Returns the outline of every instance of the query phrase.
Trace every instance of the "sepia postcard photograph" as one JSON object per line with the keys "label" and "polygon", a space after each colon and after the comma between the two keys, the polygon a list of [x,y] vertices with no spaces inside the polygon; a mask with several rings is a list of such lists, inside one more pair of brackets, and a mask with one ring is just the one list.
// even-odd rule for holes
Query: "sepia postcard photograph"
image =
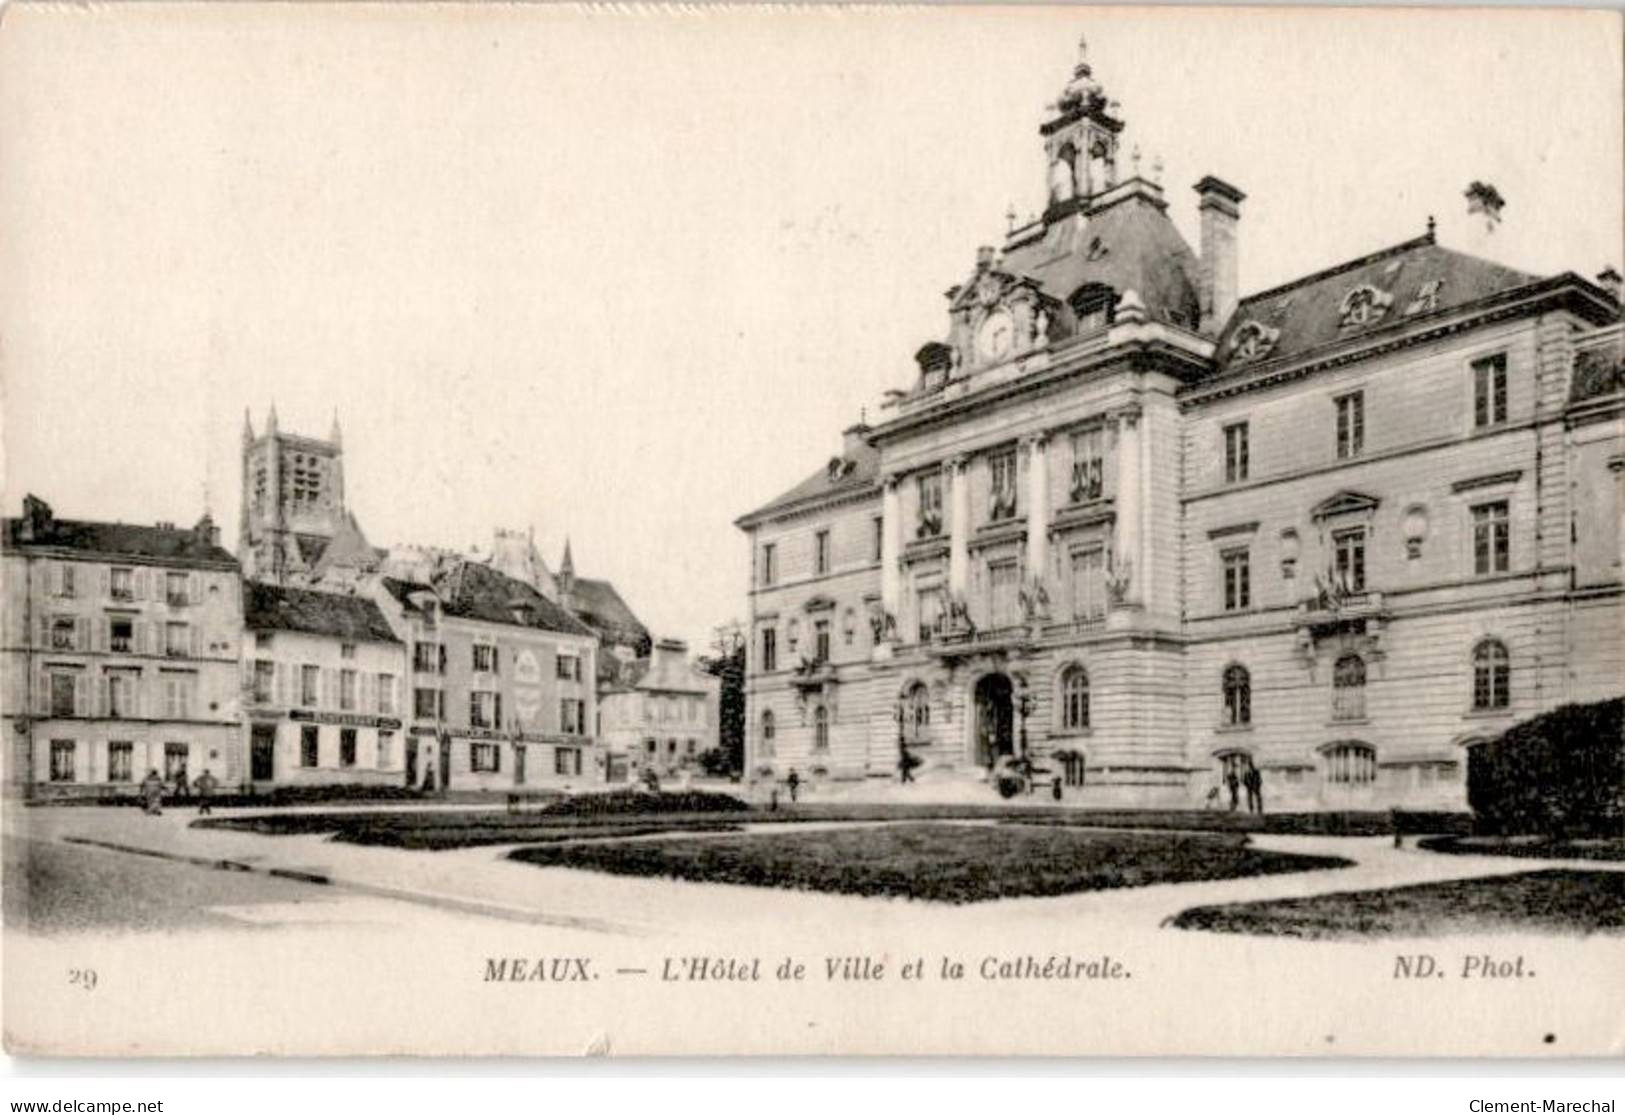
{"label": "sepia postcard photograph", "polygon": [[4,1046],[13,1057],[410,1056],[1098,1056],[1619,1058],[1625,1051],[1625,123],[1621,13],[1591,10],[1100,7],[805,7],[21,2],[0,13],[0,735]]}

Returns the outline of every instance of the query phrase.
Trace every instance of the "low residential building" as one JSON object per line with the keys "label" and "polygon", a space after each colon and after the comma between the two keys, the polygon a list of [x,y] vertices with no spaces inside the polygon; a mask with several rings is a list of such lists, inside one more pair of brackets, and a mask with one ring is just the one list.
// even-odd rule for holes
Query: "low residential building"
{"label": "low residential building", "polygon": [[244,587],[243,687],[248,779],[254,786],[332,784],[401,785],[406,777],[401,699],[406,671],[405,647],[371,598],[249,582]]}
{"label": "low residential building", "polygon": [[597,713],[594,678],[599,644],[593,631],[533,587],[477,562],[466,561],[444,568],[432,583],[380,578],[374,598],[407,648],[409,740],[404,758],[404,776],[416,786],[431,782],[444,789],[508,790],[528,786],[566,787],[603,782],[606,763],[594,735]]}
{"label": "low residential building", "polygon": [[650,769],[663,776],[698,768],[699,755],[719,745],[719,679],[698,669],[688,659],[686,642],[664,638],[654,643],[651,656],[631,664],[616,683],[600,692],[600,735],[607,754],[608,781],[621,781]]}
{"label": "low residential building", "polygon": [[58,519],[45,501],[29,495],[21,517],[3,521],[3,707],[10,787],[41,796],[133,792],[148,772],[157,771],[170,786],[209,771],[225,786],[242,781],[237,660],[242,617],[238,562],[219,545],[217,529],[207,514],[192,529]]}

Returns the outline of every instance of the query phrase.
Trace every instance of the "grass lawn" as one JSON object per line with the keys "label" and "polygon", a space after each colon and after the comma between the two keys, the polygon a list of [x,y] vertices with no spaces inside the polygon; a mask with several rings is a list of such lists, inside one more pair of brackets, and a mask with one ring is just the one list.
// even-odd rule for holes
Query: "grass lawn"
{"label": "grass lawn", "polygon": [[[194,823],[200,827],[218,827],[270,835],[302,835],[326,833],[343,842],[433,850],[531,842],[562,828],[659,824],[663,829],[711,829],[722,819],[760,824],[835,821],[1003,820],[1027,826],[1050,825],[1062,828],[1121,828],[1162,831],[1185,830],[1237,834],[1260,832],[1287,834],[1378,835],[1393,831],[1390,813],[1248,814],[1197,810],[1090,810],[1051,806],[1027,807],[998,804],[861,803],[782,803],[776,812],[758,806],[736,812],[667,812],[648,808],[636,813],[601,813],[570,804],[585,799],[570,799],[553,808],[509,814],[497,808],[487,811],[420,810],[405,812],[380,808],[322,813],[298,813],[216,818]],[[1460,819],[1438,814],[1428,826],[1407,827],[1407,831],[1451,832]],[[682,806],[684,800],[672,795],[653,801]]]}
{"label": "grass lawn", "polygon": [[871,828],[678,839],[557,845],[516,849],[509,858],[538,865],[572,867],[628,875],[961,903],[1020,896],[1045,896],[1121,887],[1230,878],[1348,866],[1347,860],[1273,853],[1250,848],[1245,836],[1038,829],[1012,826],[970,826],[910,823]]}
{"label": "grass lawn", "polygon": [[1382,890],[1335,893],[1310,897],[1198,907],[1182,912],[1172,923],[1179,928],[1313,939],[1351,939],[1387,936],[1427,936],[1528,931],[1573,934],[1625,931],[1625,871],[1552,870],[1424,884]]}
{"label": "grass lawn", "polygon": [[1533,858],[1625,861],[1625,837],[1586,839],[1565,839],[1535,836],[1478,836],[1474,837],[1439,837],[1421,841],[1419,846],[1434,852],[1463,855],[1492,855]]}

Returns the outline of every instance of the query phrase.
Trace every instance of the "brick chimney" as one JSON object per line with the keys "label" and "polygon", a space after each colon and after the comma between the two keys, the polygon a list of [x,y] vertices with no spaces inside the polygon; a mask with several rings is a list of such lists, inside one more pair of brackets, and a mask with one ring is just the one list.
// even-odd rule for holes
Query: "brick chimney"
{"label": "brick chimney", "polygon": [[31,493],[26,495],[23,501],[23,512],[19,527],[19,539],[25,542],[42,541],[51,533],[54,523],[54,517],[52,509],[48,503]]}
{"label": "brick chimney", "polygon": [[1239,189],[1209,174],[1193,187],[1199,196],[1200,240],[1199,251],[1199,295],[1201,307],[1200,331],[1210,336],[1217,335],[1234,312],[1239,301],[1237,229],[1241,203],[1246,197]]}

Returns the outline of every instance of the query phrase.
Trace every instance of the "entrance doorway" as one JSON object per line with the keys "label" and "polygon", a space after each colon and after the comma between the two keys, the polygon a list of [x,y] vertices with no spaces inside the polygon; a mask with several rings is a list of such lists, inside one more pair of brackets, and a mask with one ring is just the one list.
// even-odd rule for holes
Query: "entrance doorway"
{"label": "entrance doorway", "polygon": [[254,724],[251,731],[251,760],[250,779],[254,782],[266,782],[275,780],[274,757],[277,730],[274,724]]}
{"label": "entrance doorway", "polygon": [[524,785],[526,781],[526,747],[521,744],[514,744],[514,777],[515,785]]}
{"label": "entrance doorway", "polygon": [[418,785],[418,763],[420,742],[418,737],[408,734],[405,752],[405,784],[407,789],[416,789]]}
{"label": "entrance doorway", "polygon": [[996,673],[987,675],[978,682],[974,690],[975,717],[975,761],[981,767],[992,767],[1000,759],[1014,753],[1013,710],[1013,691],[1011,679],[1007,675]]}

